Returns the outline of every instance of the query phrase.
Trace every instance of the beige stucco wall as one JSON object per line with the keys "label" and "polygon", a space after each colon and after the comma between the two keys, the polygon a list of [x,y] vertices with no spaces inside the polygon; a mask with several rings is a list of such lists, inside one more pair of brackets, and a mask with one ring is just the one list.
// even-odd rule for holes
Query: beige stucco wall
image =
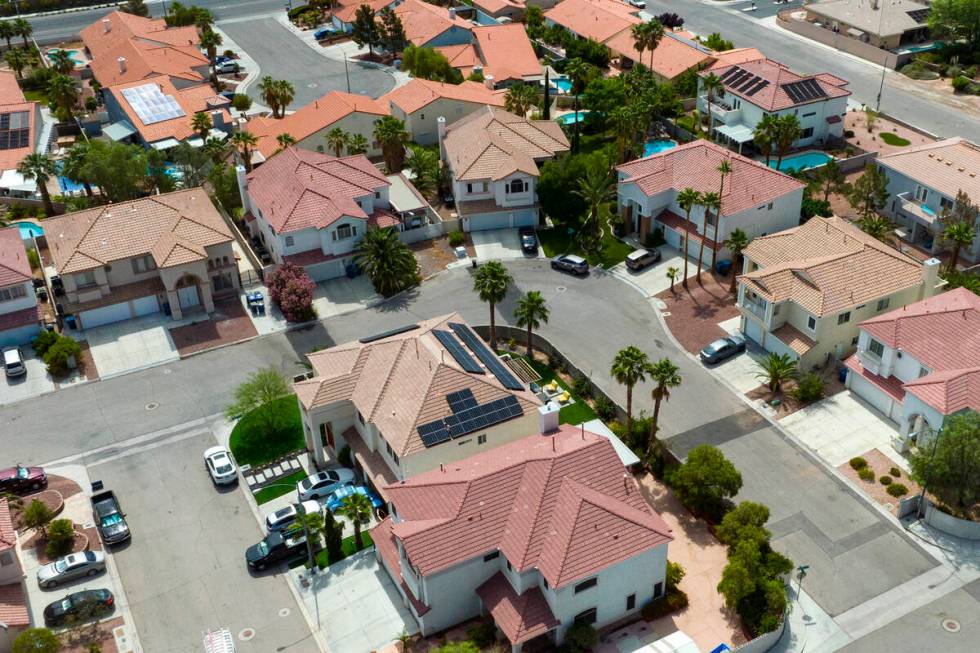
{"label": "beige stucco wall", "polygon": [[325,139],[326,134],[338,127],[350,135],[359,134],[365,137],[368,143],[367,156],[381,156],[381,150],[380,145],[373,136],[375,122],[381,117],[373,114],[354,112],[299,141],[298,145],[306,150],[319,151],[317,147],[322,146],[325,153],[333,155],[333,151],[328,148]]}

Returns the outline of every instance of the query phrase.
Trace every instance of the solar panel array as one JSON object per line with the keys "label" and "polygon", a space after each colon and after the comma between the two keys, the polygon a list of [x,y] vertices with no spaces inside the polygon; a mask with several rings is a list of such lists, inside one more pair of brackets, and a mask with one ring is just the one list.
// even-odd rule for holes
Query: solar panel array
{"label": "solar panel array", "polygon": [[468,396],[458,396],[466,392],[447,394],[447,401],[454,396],[454,401],[449,403],[451,407],[455,404],[460,410],[443,419],[436,420],[419,426],[417,431],[425,447],[431,447],[514,418],[523,415],[523,410],[517,398],[511,395],[482,405],[476,404],[471,392]]}
{"label": "solar panel array", "polygon": [[754,95],[760,90],[769,84],[769,81],[764,79],[757,75],[741,68],[736,65],[723,74],[720,78],[727,89],[750,96]]}
{"label": "solar panel array", "polygon": [[458,413],[475,407],[478,405],[474,395],[470,389],[467,388],[462,390],[446,395],[446,399],[453,413]]}
{"label": "solar panel array", "polygon": [[185,116],[186,113],[174,97],[169,95],[165,95],[157,84],[149,83],[141,86],[123,89],[122,94],[139,118],[145,125],[149,125]]}
{"label": "solar panel array", "polygon": [[0,150],[18,149],[28,147],[30,143],[29,116],[29,112],[25,111],[20,111],[0,114]]}
{"label": "solar panel array", "polygon": [[827,97],[827,94],[816,79],[807,79],[782,85],[783,89],[794,103],[806,102],[821,98]]}
{"label": "solar panel array", "polygon": [[920,9],[913,10],[906,12],[909,17],[918,24],[922,24],[926,22],[930,11],[929,7],[928,8]]}
{"label": "solar panel array", "polygon": [[365,344],[410,331],[420,328],[418,324],[410,324],[405,326],[397,328],[370,336],[359,339],[360,343]]}
{"label": "solar panel array", "polygon": [[524,390],[523,386],[517,379],[500,361],[497,357],[467,325],[460,323],[450,323],[449,325],[456,334],[480,360],[505,388],[513,390]]}
{"label": "solar panel array", "polygon": [[456,361],[466,372],[480,374],[485,374],[483,368],[475,361],[450,332],[442,330],[433,330],[433,333],[440,342]]}

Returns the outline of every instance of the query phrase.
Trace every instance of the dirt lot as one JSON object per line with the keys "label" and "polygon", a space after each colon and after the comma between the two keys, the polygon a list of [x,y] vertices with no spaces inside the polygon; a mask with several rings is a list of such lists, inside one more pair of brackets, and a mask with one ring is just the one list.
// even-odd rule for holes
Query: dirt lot
{"label": "dirt lot", "polygon": [[[458,260],[453,248],[449,244],[447,235],[439,238],[414,243],[409,246],[415,255],[421,270],[421,275],[423,279],[427,278],[445,269],[448,264]],[[467,251],[467,255],[471,258],[475,257],[475,250],[468,234],[465,245]]]}
{"label": "dirt lot", "polygon": [[879,479],[884,475],[890,475],[890,469],[896,467],[894,462],[875,448],[861,455],[867,461],[868,467],[874,471],[874,479],[866,481],[859,478],[858,472],[851,467],[849,462],[839,466],[838,470],[866,493],[871,499],[887,508],[894,515],[900,500],[921,493],[921,487],[902,470],[900,477],[893,477],[893,482],[905,485],[908,489],[908,493],[900,497],[893,497],[887,493],[886,486],[880,483]]}
{"label": "dirt lot", "polygon": [[691,353],[697,353],[706,345],[712,341],[727,335],[717,324],[740,314],[735,304],[735,296],[729,293],[730,278],[704,273],[702,277],[703,284],[699,285],[695,278],[689,278],[687,290],[679,283],[675,285],[676,295],[668,289],[656,296],[666,303],[665,321],[668,327],[684,348]]}

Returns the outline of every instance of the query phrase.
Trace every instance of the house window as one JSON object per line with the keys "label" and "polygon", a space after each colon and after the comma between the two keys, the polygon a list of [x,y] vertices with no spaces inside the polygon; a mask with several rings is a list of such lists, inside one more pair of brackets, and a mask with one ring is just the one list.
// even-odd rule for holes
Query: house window
{"label": "house window", "polygon": [[96,285],[94,270],[86,270],[75,275],[76,283],[77,287],[82,288],[90,287]]}
{"label": "house window", "polygon": [[356,411],[357,418],[359,422],[363,425],[365,422],[363,415],[358,411]]}
{"label": "house window", "polygon": [[850,310],[838,316],[837,324],[840,325],[848,323],[850,320],[851,315]]}
{"label": "house window", "polygon": [[923,203],[927,201],[928,193],[928,189],[918,184],[915,191],[915,199],[918,201]]}
{"label": "house window", "polygon": [[890,303],[890,298],[885,298],[878,301],[876,311],[880,312],[888,308]]}
{"label": "house window", "polygon": [[286,247],[290,247],[294,245],[294,238],[291,236],[285,236],[285,245]]}
{"label": "house window", "polygon": [[231,274],[227,273],[216,275],[211,277],[212,287],[214,291],[218,292],[229,289],[234,287]]}
{"label": "house window", "polygon": [[954,206],[954,202],[945,197],[940,197],[940,206],[941,210],[952,210],[953,206]]}
{"label": "house window", "polygon": [[478,445],[486,444],[487,438],[486,434],[482,434],[478,436],[477,441]]}
{"label": "house window", "polygon": [[772,210],[774,205],[771,201],[767,206],[767,210]]}
{"label": "house window", "polygon": [[577,623],[594,624],[597,620],[597,609],[594,607],[580,613],[574,617],[574,622]]}
{"label": "house window", "polygon": [[635,609],[636,599],[636,594],[631,594],[626,597],[626,610],[629,611]]}
{"label": "house window", "polygon": [[399,459],[390,445],[386,440],[385,442],[386,450],[388,454],[396,464],[399,464]]}
{"label": "house window", "polygon": [[471,183],[467,183],[466,187],[467,191],[467,193],[472,193],[473,191],[473,184]]}
{"label": "house window", "polygon": [[515,179],[510,181],[506,188],[506,193],[521,193],[527,191],[527,183],[520,179]]}
{"label": "house window", "polygon": [[883,343],[874,339],[870,339],[868,346],[868,351],[880,358],[883,356],[884,348]]}
{"label": "house window", "polygon": [[381,199],[381,195],[380,191],[376,191],[375,194],[375,199]]}
{"label": "house window", "polygon": [[585,591],[594,587],[597,585],[597,578],[594,577],[587,580],[581,582],[575,585],[574,592],[576,594]]}
{"label": "house window", "polygon": [[930,373],[930,372],[931,371],[924,367],[920,367],[919,374],[919,378],[926,376]]}
{"label": "house window", "polygon": [[488,562],[493,560],[499,558],[500,554],[499,550],[498,550],[484,556],[483,560],[484,562]]}
{"label": "house window", "polygon": [[811,117],[816,115],[816,112],[810,112],[809,113],[805,113],[802,117],[804,118]]}
{"label": "house window", "polygon": [[511,564],[509,560],[507,562],[507,567],[509,571],[512,571],[513,569]]}
{"label": "house window", "polygon": [[147,255],[147,256],[138,257],[131,259],[133,272],[136,274],[144,273],[156,269],[156,264],[152,257]]}
{"label": "house window", "polygon": [[660,598],[663,594],[663,582],[657,582],[654,586],[653,598]]}
{"label": "house window", "polygon": [[0,289],[0,302],[9,301],[26,296],[26,291],[22,285],[14,286]]}
{"label": "house window", "polygon": [[425,119],[425,116],[423,112],[421,115],[420,113],[420,119],[423,120]]}
{"label": "house window", "polygon": [[0,566],[7,566],[13,564],[13,558],[10,552],[5,552],[2,554],[0,554]]}
{"label": "house window", "polygon": [[808,127],[804,129],[803,128],[801,138],[810,138],[813,136],[814,132],[814,128],[812,127]]}
{"label": "house window", "polygon": [[334,232],[333,240],[346,240],[356,235],[356,227],[346,224],[345,224],[338,227]]}
{"label": "house window", "polygon": [[816,318],[812,316],[808,316],[807,319],[807,328],[812,331],[814,331],[816,326]]}

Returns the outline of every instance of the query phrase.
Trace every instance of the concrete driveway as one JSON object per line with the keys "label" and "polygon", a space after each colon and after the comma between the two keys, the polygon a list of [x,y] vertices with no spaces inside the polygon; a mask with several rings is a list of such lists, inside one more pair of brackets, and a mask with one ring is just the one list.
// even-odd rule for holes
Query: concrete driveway
{"label": "concrete driveway", "polygon": [[318,283],[314,294],[313,305],[320,319],[340,315],[365,308],[380,300],[381,296],[376,293],[370,280],[367,276],[363,274],[352,279],[344,277]]}
{"label": "concrete driveway", "polygon": [[[658,248],[662,256],[660,261],[639,271],[635,272],[626,267],[625,262],[618,263],[609,270],[612,274],[639,288],[648,297],[656,295],[670,288],[670,281],[665,274],[670,266],[676,266],[679,270],[683,270],[683,258],[677,250],[665,245]],[[689,264],[689,275],[696,269],[693,265]]]}
{"label": "concrete driveway", "polygon": [[181,324],[160,313],[139,318],[123,321],[89,329],[79,332],[77,337],[88,341],[92,357],[101,378],[106,378],[133,370],[179,359],[179,354],[169,334],[169,328]]}
{"label": "concrete driveway", "polygon": [[[295,87],[295,97],[288,109],[294,110],[312,102],[332,90],[347,91],[347,71],[350,79],[350,92],[376,98],[392,89],[396,82],[390,73],[351,59],[346,70],[344,61],[327,58],[312,48],[272,17],[238,21],[223,21],[219,27],[240,46],[259,67],[258,78],[268,75],[276,79],[288,79]],[[256,82],[250,84],[247,90],[248,95],[261,103],[260,93]]]}
{"label": "concrete driveway", "polygon": [[527,258],[531,259],[543,256],[540,249],[536,255],[526,254],[522,251],[518,229],[512,228],[470,232],[474,247],[477,261],[517,259]]}
{"label": "concrete driveway", "polygon": [[59,387],[48,374],[42,360],[35,355],[29,344],[20,347],[27,373],[17,377],[3,376],[3,381],[0,385],[0,405],[12,403],[49,392]]}

